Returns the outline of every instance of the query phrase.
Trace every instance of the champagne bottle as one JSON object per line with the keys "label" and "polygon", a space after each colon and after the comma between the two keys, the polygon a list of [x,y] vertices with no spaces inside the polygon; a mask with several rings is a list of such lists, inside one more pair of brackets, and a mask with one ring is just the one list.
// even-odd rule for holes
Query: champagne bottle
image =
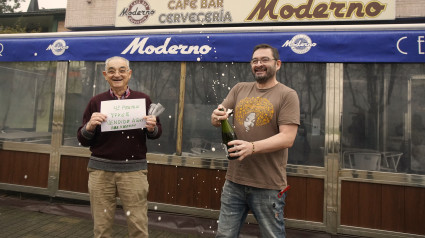
{"label": "champagne bottle", "polygon": [[[221,121],[222,139],[223,147],[229,160],[233,160],[239,158],[239,156],[233,157],[230,156],[228,150],[229,149],[235,146],[232,145],[230,146],[229,147],[228,142],[229,142],[237,139],[236,135],[231,125],[227,119]],[[220,109],[218,110],[222,111],[225,109]]]}

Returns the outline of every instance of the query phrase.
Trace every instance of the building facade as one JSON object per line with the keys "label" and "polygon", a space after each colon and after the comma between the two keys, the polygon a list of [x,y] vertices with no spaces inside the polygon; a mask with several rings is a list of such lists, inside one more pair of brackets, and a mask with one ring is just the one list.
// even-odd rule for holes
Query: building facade
{"label": "building facade", "polygon": [[[294,145],[289,152],[288,181],[292,188],[288,194],[285,216],[289,227],[372,237],[425,237],[423,222],[425,216],[425,102],[422,96],[425,92],[425,6],[419,1],[315,1],[311,0],[285,1],[244,1],[240,10],[241,2],[221,0],[113,1],[80,0],[68,1],[64,26],[74,32],[44,34],[0,36],[0,69],[2,77],[0,90],[1,106],[0,189],[88,200],[86,168],[90,151],[77,143],[76,134],[85,105],[92,96],[108,89],[102,77],[105,58],[114,55],[122,55],[130,59],[133,76],[130,88],[148,93],[154,102],[159,102],[167,108],[161,117],[164,132],[160,140],[149,143],[149,208],[217,219],[219,210],[221,189],[227,165],[218,130],[210,125],[210,114],[237,82],[250,80],[249,62],[252,47],[259,43],[268,43],[278,48],[284,64],[278,74],[279,81],[295,89],[300,97],[302,122]],[[248,222],[256,222],[250,216]]]}

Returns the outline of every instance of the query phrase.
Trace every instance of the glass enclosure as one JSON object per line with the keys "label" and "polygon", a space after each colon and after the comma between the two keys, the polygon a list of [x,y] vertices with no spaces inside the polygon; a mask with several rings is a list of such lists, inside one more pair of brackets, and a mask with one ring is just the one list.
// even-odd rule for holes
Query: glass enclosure
{"label": "glass enclosure", "polygon": [[56,69],[56,62],[0,62],[0,100],[2,103],[0,105],[0,140],[6,141],[29,142],[33,143],[50,144],[51,141],[53,106],[55,91]]}
{"label": "glass enclosure", "polygon": [[392,172],[425,174],[425,102],[423,98],[425,94],[425,64],[344,64],[343,96],[342,137],[342,146],[341,167],[346,168]]}
{"label": "glass enclosure", "polygon": [[[343,65],[343,105],[341,129],[341,168],[403,173],[425,174],[425,102],[423,98],[425,91],[425,64],[364,64],[350,63]],[[180,86],[180,79],[185,78],[185,96],[182,138],[182,155],[225,159],[221,141],[220,130],[210,125],[210,113],[219,105],[236,82],[253,80],[249,63],[221,63],[187,62],[186,67],[186,74],[181,76],[182,62],[130,62],[133,71],[130,88],[147,93],[154,103],[161,103],[166,109],[160,117],[163,128],[163,135],[160,139],[147,142],[150,153],[175,154],[177,150],[177,130]],[[0,106],[0,140],[50,144],[51,140],[53,109],[56,74],[56,62],[1,62],[0,98],[2,102]],[[277,76],[279,81],[296,90],[300,98],[301,122],[296,140],[289,154],[289,163],[324,167],[326,71],[326,64],[318,63],[284,63]],[[63,146],[79,146],[76,136],[77,129],[81,124],[82,114],[91,97],[110,88],[103,78],[104,62],[94,62],[74,61],[69,63],[66,91]]]}

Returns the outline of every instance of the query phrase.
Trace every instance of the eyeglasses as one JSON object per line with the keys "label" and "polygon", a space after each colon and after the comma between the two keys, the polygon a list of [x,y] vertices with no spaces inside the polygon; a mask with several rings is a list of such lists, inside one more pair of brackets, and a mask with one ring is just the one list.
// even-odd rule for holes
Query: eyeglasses
{"label": "eyeglasses", "polygon": [[264,57],[260,59],[254,58],[249,62],[253,65],[255,65],[260,62],[260,63],[265,64],[266,64],[273,60],[277,60],[275,59],[271,59],[267,57]]}
{"label": "eyeglasses", "polygon": [[[115,75],[117,71],[116,70],[111,69],[107,71],[107,73],[110,77],[111,76]],[[118,73],[121,75],[124,75],[130,70],[126,69],[120,69],[119,71],[118,69]]]}

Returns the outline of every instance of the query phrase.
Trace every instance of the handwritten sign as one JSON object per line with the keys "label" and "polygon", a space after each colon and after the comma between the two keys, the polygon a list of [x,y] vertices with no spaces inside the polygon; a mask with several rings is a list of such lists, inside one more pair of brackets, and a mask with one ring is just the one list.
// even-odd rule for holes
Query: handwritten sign
{"label": "handwritten sign", "polygon": [[145,99],[129,99],[125,100],[119,100],[101,101],[101,113],[107,115],[106,121],[101,124],[101,132],[112,131],[128,130],[132,129],[145,128],[146,122],[143,118],[146,114],[146,104]]}

